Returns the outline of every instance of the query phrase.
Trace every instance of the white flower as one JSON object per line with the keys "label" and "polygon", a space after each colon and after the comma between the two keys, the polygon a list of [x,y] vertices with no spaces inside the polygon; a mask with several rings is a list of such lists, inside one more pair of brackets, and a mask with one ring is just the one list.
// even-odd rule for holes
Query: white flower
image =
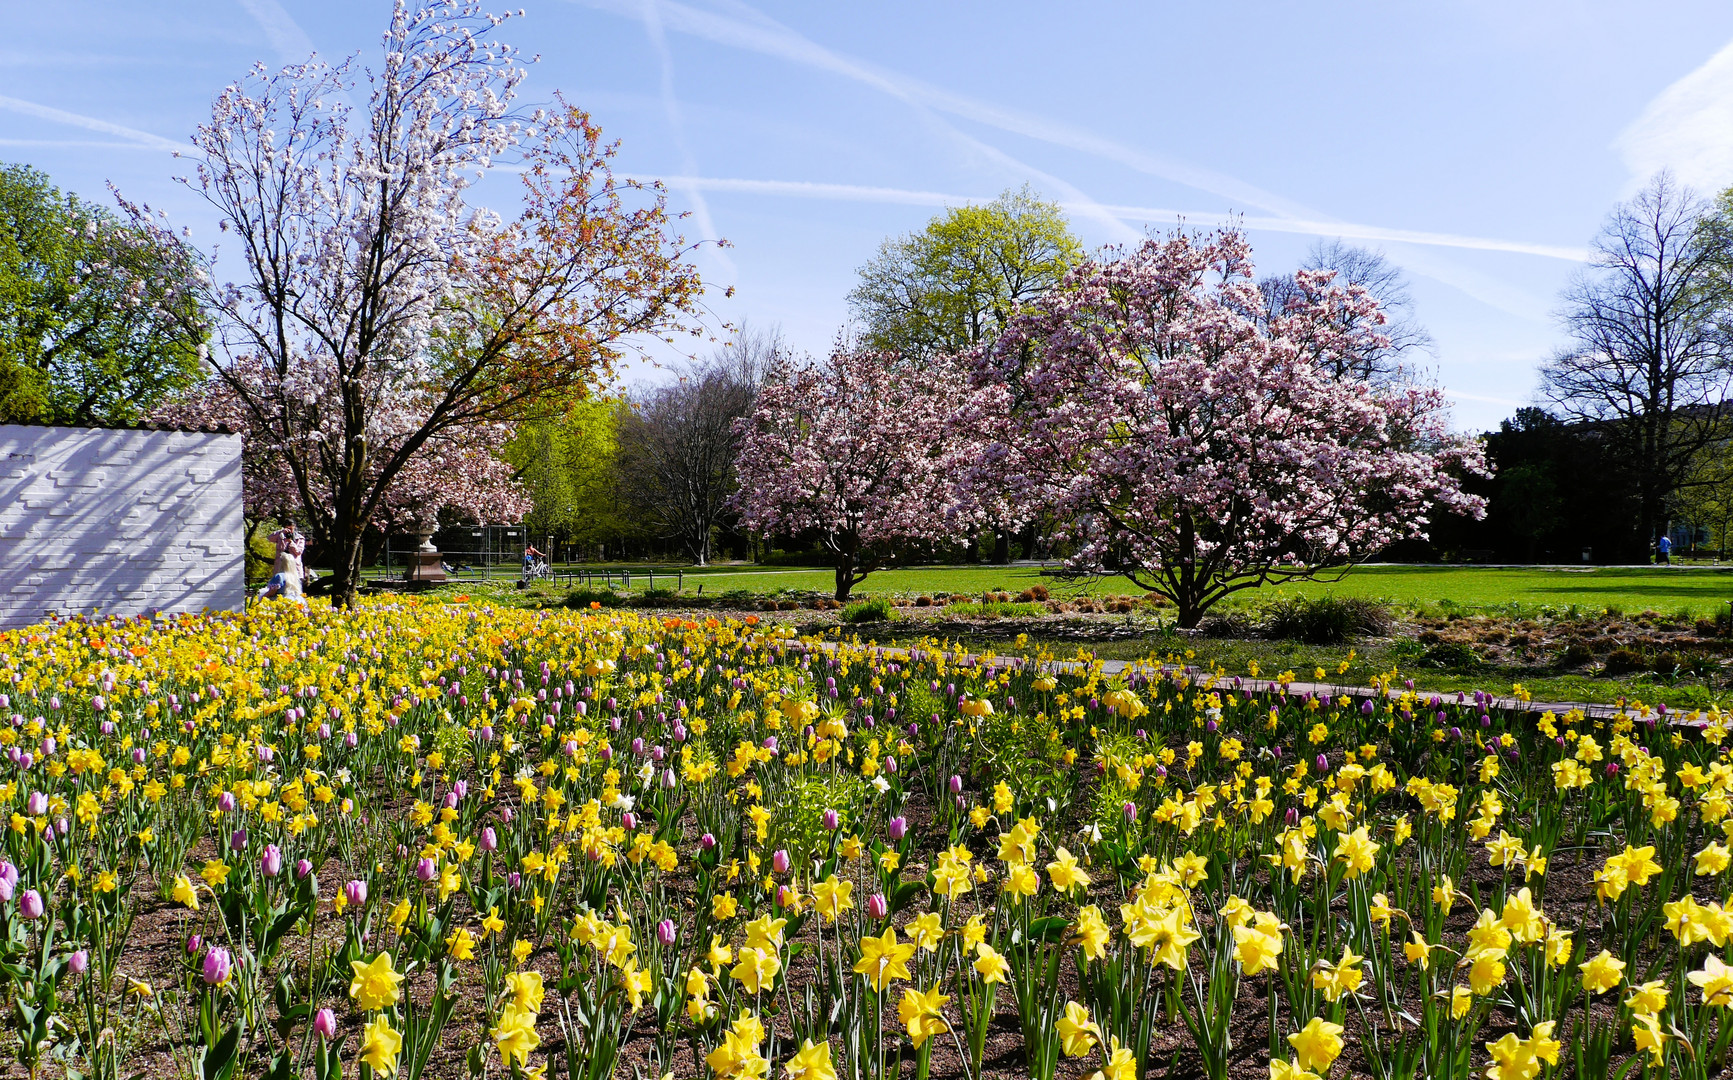
{"label": "white flower", "polygon": [[890,783],[882,775],[875,776],[872,782],[872,786],[876,789],[878,793],[883,794],[890,790]]}

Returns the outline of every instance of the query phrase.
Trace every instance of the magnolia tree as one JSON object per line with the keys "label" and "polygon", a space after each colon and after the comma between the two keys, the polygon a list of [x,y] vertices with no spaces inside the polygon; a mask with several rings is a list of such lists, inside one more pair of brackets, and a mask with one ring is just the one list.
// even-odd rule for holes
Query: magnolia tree
{"label": "magnolia tree", "polygon": [[[514,432],[508,424],[467,427],[459,437],[446,432],[429,438],[389,482],[369,526],[383,535],[409,530],[431,511],[448,511],[471,521],[518,521],[533,505],[529,492],[502,455]],[[252,429],[253,415],[239,395],[221,379],[212,379],[195,391],[168,401],[151,413],[154,421],[189,427],[224,426],[243,435],[243,504],[250,537],[262,522],[298,517],[302,507],[299,490],[286,456],[275,451],[275,440]],[[317,475],[315,484],[324,491],[332,487],[336,479]]]}
{"label": "magnolia tree", "polygon": [[[338,602],[354,599],[365,529],[393,511],[393,502],[433,490],[425,514],[452,500],[448,485],[462,483],[447,455],[503,438],[503,425],[560,411],[611,375],[622,353],[636,344],[695,329],[700,283],[683,242],[670,236],[662,190],[614,179],[608,166],[614,151],[582,112],[563,106],[524,113],[511,104],[524,73],[512,48],[488,37],[502,20],[463,4],[410,10],[398,0],[377,70],[312,62],[268,73],[262,68],[222,93],[194,140],[201,159],[188,183],[217,209],[234,249],[205,267],[207,303],[220,341],[214,372],[244,408],[255,451],[275,456],[316,540],[333,554]],[[503,162],[521,171],[521,211],[509,221],[467,200],[469,185]],[[217,284],[218,268],[237,271],[233,284]]]}
{"label": "magnolia tree", "polygon": [[835,557],[835,599],[842,603],[871,571],[888,565],[902,547],[935,542],[979,521],[979,505],[954,482],[973,446],[949,420],[955,403],[967,389],[961,370],[943,357],[915,365],[890,354],[838,348],[826,362],[795,368],[779,362],[767,375],[750,416],[738,422],[743,435],[737,466],[740,486],[736,499],[744,527],[761,532],[816,532]]}
{"label": "magnolia tree", "polygon": [[1403,538],[1422,537],[1434,509],[1480,516],[1485,502],[1461,490],[1460,475],[1485,472],[1480,447],[1448,436],[1439,392],[1415,387],[1381,389],[1333,374],[1336,357],[1362,355],[1377,343],[1383,318],[1362,288],[1334,286],[1326,274],[1304,272],[1280,313],[1263,315],[1244,236],[1227,230],[1210,236],[1174,235],[1075,269],[1061,286],[1028,307],[994,345],[976,356],[975,391],[959,419],[987,448],[968,476],[972,487],[998,494],[1014,506],[1050,508],[1067,523],[1078,571],[1116,570],[1177,605],[1179,626],[1192,628],[1211,605],[1237,591],[1341,568]]}

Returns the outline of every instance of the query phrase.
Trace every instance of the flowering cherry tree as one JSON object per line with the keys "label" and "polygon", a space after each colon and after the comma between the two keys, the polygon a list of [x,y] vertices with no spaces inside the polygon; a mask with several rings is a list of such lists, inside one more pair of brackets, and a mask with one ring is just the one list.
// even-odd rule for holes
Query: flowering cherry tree
{"label": "flowering cherry tree", "polygon": [[[363,533],[398,501],[439,489],[453,452],[497,442],[506,424],[559,411],[609,377],[627,350],[695,328],[701,285],[683,242],[670,236],[662,189],[614,179],[608,165],[614,151],[584,113],[565,106],[523,112],[511,103],[525,74],[514,48],[488,37],[503,20],[468,4],[442,3],[412,10],[397,0],[377,70],[312,62],[269,74],[262,67],[221,94],[193,141],[200,155],[189,185],[217,209],[236,250],[205,266],[205,303],[215,317],[219,346],[213,370],[244,408],[257,450],[277,456],[314,537],[334,554],[337,600],[347,604],[356,593]],[[465,198],[472,182],[504,162],[521,168],[521,212],[509,221]],[[236,283],[217,285],[218,269],[239,268]],[[429,469],[427,484],[399,478]]]}
{"label": "flowering cherry tree", "polygon": [[954,480],[973,446],[950,421],[953,405],[967,390],[960,368],[941,357],[915,364],[895,355],[838,348],[825,362],[797,368],[781,363],[768,373],[751,416],[737,422],[744,432],[737,468],[741,487],[736,499],[745,527],[762,532],[817,532],[836,559],[835,599],[841,603],[872,570],[885,567],[903,546],[935,542],[979,521],[979,507]]}
{"label": "flowering cherry tree", "polygon": [[1480,516],[1485,502],[1462,491],[1458,476],[1485,469],[1479,445],[1448,436],[1439,391],[1411,386],[1382,389],[1333,374],[1336,358],[1374,346],[1383,319],[1364,289],[1334,286],[1327,275],[1305,272],[1280,312],[1261,310],[1247,243],[1236,230],[1204,236],[1176,234],[1074,269],[1063,285],[1028,307],[996,343],[976,356],[975,391],[961,417],[988,447],[968,477],[976,488],[999,492],[1014,506],[1051,508],[1066,522],[1076,570],[1116,570],[1177,605],[1179,626],[1193,628],[1210,605],[1237,591],[1343,567],[1401,539],[1423,536],[1434,508]]}
{"label": "flowering cherry tree", "polygon": [[[528,490],[502,455],[514,432],[509,424],[488,424],[465,428],[460,437],[444,432],[429,438],[387,485],[370,525],[378,535],[406,531],[430,511],[450,510],[464,519],[483,522],[518,521],[534,506]],[[254,418],[243,399],[224,380],[213,378],[192,392],[163,403],[151,413],[153,421],[189,427],[221,426],[242,434],[243,503],[250,534],[259,522],[294,518],[301,509],[300,493],[286,456],[276,451],[277,441],[252,427]],[[336,478],[315,475],[315,487],[329,491]]]}

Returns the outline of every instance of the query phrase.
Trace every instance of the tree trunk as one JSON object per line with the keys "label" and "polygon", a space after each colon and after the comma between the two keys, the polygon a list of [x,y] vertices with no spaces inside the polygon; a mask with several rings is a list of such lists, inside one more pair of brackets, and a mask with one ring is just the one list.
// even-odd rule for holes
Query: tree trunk
{"label": "tree trunk", "polygon": [[1000,529],[996,529],[993,562],[998,565],[1008,565],[1011,561],[1011,553],[1010,549],[1011,537],[1010,532]]}
{"label": "tree trunk", "polygon": [[844,554],[839,556],[838,562],[835,572],[835,585],[834,598],[839,604],[848,602],[854,581],[854,561],[852,555]]}

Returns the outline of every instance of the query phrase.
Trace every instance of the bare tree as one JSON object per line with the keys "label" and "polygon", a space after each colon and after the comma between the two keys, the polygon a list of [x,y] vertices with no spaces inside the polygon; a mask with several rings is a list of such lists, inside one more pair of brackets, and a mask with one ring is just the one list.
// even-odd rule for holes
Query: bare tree
{"label": "bare tree", "polygon": [[1574,342],[1543,367],[1543,392],[1567,417],[1597,423],[1632,465],[1637,485],[1638,535],[1646,544],[1665,526],[1670,503],[1685,483],[1697,453],[1724,436],[1730,368],[1724,324],[1730,296],[1722,273],[1727,247],[1707,221],[1705,205],[1664,171],[1638,194],[1615,209],[1595,242],[1593,266],[1566,288],[1561,316]]}
{"label": "bare tree", "polygon": [[[1364,338],[1366,346],[1353,350],[1332,350],[1327,368],[1336,378],[1354,378],[1377,384],[1396,382],[1411,374],[1414,363],[1432,351],[1433,339],[1415,316],[1413,300],[1402,270],[1381,251],[1346,244],[1338,239],[1316,241],[1298,269],[1311,272],[1326,271],[1335,274],[1329,284],[1345,288],[1358,287],[1375,299],[1386,321],[1379,329],[1382,342]],[[1267,317],[1279,316],[1291,303],[1304,303],[1306,287],[1295,275],[1272,275],[1258,282]]]}
{"label": "bare tree", "polygon": [[733,421],[750,414],[766,368],[786,351],[778,330],[758,332],[743,328],[736,339],[703,363],[680,370],[678,381],[651,391],[622,414],[618,435],[618,473],[626,496],[664,536],[678,540],[701,567],[710,559],[713,532],[729,512],[727,503],[736,486],[735,465],[740,442]]}

